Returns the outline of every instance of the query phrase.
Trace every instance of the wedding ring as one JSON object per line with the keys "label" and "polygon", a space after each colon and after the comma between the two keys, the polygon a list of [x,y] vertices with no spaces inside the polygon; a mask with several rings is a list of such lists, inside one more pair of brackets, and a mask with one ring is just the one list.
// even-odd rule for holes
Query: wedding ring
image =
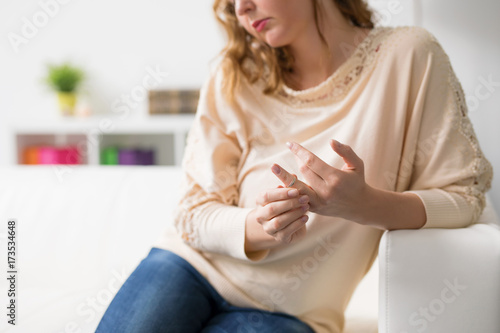
{"label": "wedding ring", "polygon": [[294,185],[297,179],[297,176],[295,175],[292,176],[294,177],[292,181],[287,187],[290,187]]}

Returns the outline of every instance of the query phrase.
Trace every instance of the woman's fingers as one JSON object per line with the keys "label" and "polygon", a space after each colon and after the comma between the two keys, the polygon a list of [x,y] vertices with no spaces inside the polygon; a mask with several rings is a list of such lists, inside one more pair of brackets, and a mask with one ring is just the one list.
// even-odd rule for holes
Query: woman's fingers
{"label": "woman's fingers", "polygon": [[287,145],[294,155],[300,160],[303,165],[313,171],[318,177],[325,180],[332,171],[332,167],[322,160],[317,156],[299,144],[294,142],[287,142]]}
{"label": "woman's fingers", "polygon": [[293,183],[292,187],[298,189],[300,193],[309,196],[312,201],[316,195],[314,191],[308,184],[306,184],[295,177],[297,176],[290,173],[283,168],[277,164],[274,164],[271,168],[272,172],[286,185]]}
{"label": "woman's fingers", "polygon": [[257,197],[256,203],[261,206],[264,206],[272,202],[273,202],[297,198],[299,197],[299,190],[291,188],[283,188],[276,188],[278,189],[267,190],[260,193]]}
{"label": "woman's fingers", "polygon": [[291,174],[277,164],[273,164],[271,168],[272,172],[279,178],[286,187],[293,186],[297,183],[297,180],[296,175]]}
{"label": "woman's fingers", "polygon": [[[308,215],[304,215],[291,223],[285,228],[277,232],[273,237],[278,241],[287,244],[291,242],[295,238],[299,238],[302,233],[301,231],[305,230],[305,226],[308,220]],[[296,234],[299,233],[299,235]]]}
{"label": "woman's fingers", "polygon": [[287,188],[296,188],[300,190],[302,186],[301,187],[302,182],[300,182],[295,174],[292,174],[277,164],[273,164],[271,168],[272,172],[279,178],[286,187]]}
{"label": "woman's fingers", "polygon": [[309,197],[305,195],[292,199],[285,200],[272,202],[260,207],[259,212],[256,217],[258,223],[262,224],[276,217],[288,212],[301,208],[306,212],[309,208]]}
{"label": "woman's fingers", "polygon": [[283,230],[289,232],[289,237],[287,240],[288,244],[294,240],[300,239],[301,237],[305,236],[306,232],[306,228],[305,226],[308,220],[309,220],[309,216],[305,215],[304,215],[289,226],[290,229],[286,228],[287,229]]}
{"label": "woman's fingers", "polygon": [[[284,188],[275,188],[263,192],[258,196],[257,201],[258,206],[254,217],[258,223],[262,225],[264,231],[275,238],[278,242],[290,242],[292,238],[293,233],[298,230],[307,222],[308,218],[305,214],[310,208],[309,202],[310,198],[306,195],[300,195],[298,189]],[[299,235],[294,238],[298,238]]]}
{"label": "woman's fingers", "polygon": [[263,224],[264,231],[265,231],[279,241],[287,243],[291,240],[292,234],[305,225],[308,219],[308,215],[304,215],[307,211],[309,207],[305,206],[300,208],[287,212],[275,217],[269,221]]}
{"label": "woman's fingers", "polygon": [[300,172],[303,177],[312,188],[322,188],[325,184],[325,179],[319,176],[314,171],[304,164],[302,162],[296,155],[295,158],[299,167]]}
{"label": "woman's fingers", "polygon": [[364,173],[364,163],[358,155],[354,152],[350,146],[343,144],[336,140],[331,140],[330,145],[337,154],[343,158],[345,164],[342,170],[355,170]]}

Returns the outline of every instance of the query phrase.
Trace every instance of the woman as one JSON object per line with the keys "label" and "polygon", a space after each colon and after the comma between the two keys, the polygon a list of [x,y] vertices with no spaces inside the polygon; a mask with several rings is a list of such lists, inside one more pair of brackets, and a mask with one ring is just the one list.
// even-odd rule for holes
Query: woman
{"label": "woman", "polygon": [[122,287],[106,312],[97,332],[341,332],[344,320],[343,313],[354,290],[376,257],[378,244],[383,230],[464,227],[476,221],[484,208],[484,194],[490,186],[493,171],[480,149],[468,117],[463,93],[446,55],[436,40],[422,28],[374,28],[372,14],[362,0],[216,0],[214,6],[216,16],[228,33],[228,43],[202,90],[195,123],[190,133],[184,161],[185,178],[182,196],[174,221],[176,227],[166,231]]}

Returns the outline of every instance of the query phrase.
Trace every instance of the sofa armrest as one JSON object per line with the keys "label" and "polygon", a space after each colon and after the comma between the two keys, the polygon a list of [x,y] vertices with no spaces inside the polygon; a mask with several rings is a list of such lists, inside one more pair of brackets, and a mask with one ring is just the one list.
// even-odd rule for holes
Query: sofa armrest
{"label": "sofa armrest", "polygon": [[479,222],[467,228],[457,229],[402,230],[386,232],[382,238],[379,250],[379,282],[380,286],[379,309],[379,333],[448,332],[476,332],[489,333],[500,332],[500,254],[500,230],[498,218],[489,203]]}

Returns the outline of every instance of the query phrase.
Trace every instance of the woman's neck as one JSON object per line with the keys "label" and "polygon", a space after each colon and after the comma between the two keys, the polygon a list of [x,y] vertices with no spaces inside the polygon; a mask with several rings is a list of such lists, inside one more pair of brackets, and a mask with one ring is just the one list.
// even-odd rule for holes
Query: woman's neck
{"label": "woman's neck", "polygon": [[324,9],[324,19],[319,21],[320,28],[328,46],[327,50],[319,37],[315,24],[311,24],[309,28],[291,44],[287,47],[295,59],[292,72],[285,75],[285,81],[287,85],[296,90],[304,90],[316,86],[324,81],[336,71],[350,56],[357,45],[365,38],[370,29],[363,29],[354,26],[347,21],[335,6],[332,1],[323,1]]}

